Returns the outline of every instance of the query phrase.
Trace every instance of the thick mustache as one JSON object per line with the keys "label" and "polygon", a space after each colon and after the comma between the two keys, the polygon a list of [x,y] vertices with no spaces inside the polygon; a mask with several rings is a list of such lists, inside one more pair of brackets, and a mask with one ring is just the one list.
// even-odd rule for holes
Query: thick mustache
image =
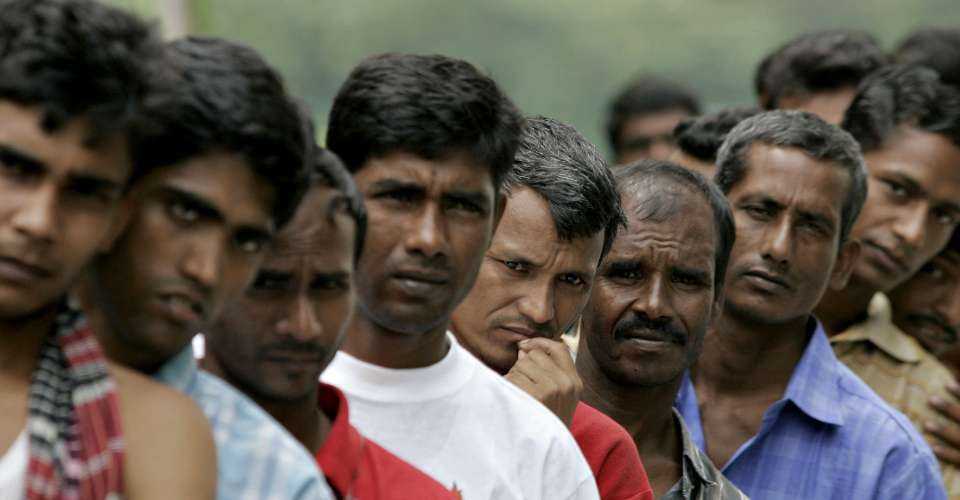
{"label": "thick mustache", "polygon": [[268,357],[274,354],[283,353],[292,353],[309,355],[313,355],[317,357],[323,357],[327,351],[324,347],[311,343],[288,341],[271,344],[266,346],[261,349],[262,356]]}
{"label": "thick mustache", "polygon": [[630,337],[629,332],[643,331],[654,332],[663,336],[671,342],[681,345],[685,345],[688,337],[678,329],[674,327],[670,321],[660,320],[653,320],[640,316],[634,316],[617,324],[614,331],[615,337]]}

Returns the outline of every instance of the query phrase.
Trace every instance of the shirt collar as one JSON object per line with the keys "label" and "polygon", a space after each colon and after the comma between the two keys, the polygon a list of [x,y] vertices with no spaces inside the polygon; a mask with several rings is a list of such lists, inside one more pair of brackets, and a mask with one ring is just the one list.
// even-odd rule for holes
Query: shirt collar
{"label": "shirt collar", "polygon": [[840,389],[840,375],[839,363],[831,347],[821,323],[812,317],[807,328],[813,330],[805,350],[790,379],[783,399],[791,401],[804,413],[811,418],[827,424],[842,426],[844,421],[840,403],[845,398]]}
{"label": "shirt collar", "polygon": [[340,390],[331,385],[319,383],[318,406],[323,413],[331,419],[331,428],[327,437],[316,454],[316,458],[331,486],[346,498],[351,493],[360,468],[365,439],[349,422],[349,410],[347,400]]}
{"label": "shirt collar", "polygon": [[893,324],[891,306],[888,298],[883,293],[877,293],[871,301],[867,318],[864,322],[857,324],[831,339],[831,343],[839,344],[866,341],[871,343],[887,354],[903,363],[919,363],[923,358],[923,349],[916,341],[903,332]]}
{"label": "shirt collar", "polygon": [[192,345],[188,344],[182,351],[167,361],[157,372],[154,376],[154,379],[178,390],[182,392],[189,392],[189,388],[193,385],[198,375],[199,370],[194,354]]}
{"label": "shirt collar", "polygon": [[[693,440],[689,430],[686,425],[683,418],[677,409],[673,409],[675,420],[680,430],[682,442],[683,464],[683,474],[679,485],[683,494],[683,498],[689,498],[691,489],[697,484],[704,484],[712,487],[716,482],[715,466],[705,464],[703,455]],[[692,481],[688,474],[691,472],[696,475],[697,482]]]}

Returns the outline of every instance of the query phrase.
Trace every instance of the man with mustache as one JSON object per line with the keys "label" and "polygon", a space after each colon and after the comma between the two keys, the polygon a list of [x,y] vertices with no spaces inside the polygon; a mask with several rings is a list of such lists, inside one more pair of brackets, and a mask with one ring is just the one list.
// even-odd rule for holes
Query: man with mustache
{"label": "man with mustache", "polygon": [[504,207],[499,187],[512,165],[524,120],[496,83],[467,62],[436,55],[386,54],[367,58],[354,69],[338,92],[328,121],[327,146],[342,159],[362,192],[369,219],[369,229],[356,274],[358,298],[356,312],[343,346],[321,378],[344,391],[351,407],[351,421],[358,429],[390,451],[469,499],[573,499],[598,497],[595,481],[581,451],[561,421],[548,409],[474,358],[448,330],[451,314],[471,289]]}
{"label": "man with mustache", "polygon": [[[846,287],[828,290],[817,309],[817,315],[824,323],[838,358],[892,405],[904,413],[921,429],[929,423],[941,428],[955,427],[930,406],[929,399],[954,400],[946,387],[954,380],[951,373],[930,353],[892,323],[887,298],[875,294],[889,291],[909,278],[943,249],[960,221],[960,92],[939,82],[936,72],[921,67],[893,66],[874,74],[863,83],[842,124],[859,141],[869,168],[869,195],[851,235],[862,242],[863,250]],[[943,460],[943,476],[950,494],[960,496],[960,469]],[[926,437],[932,445],[940,445],[930,432]],[[936,450],[942,459],[951,450]]]}
{"label": "man with mustache", "polygon": [[251,48],[219,39],[190,37],[166,44],[162,64],[170,79],[157,81],[164,91],[147,107],[154,125],[139,138],[133,149],[135,164],[150,170],[134,181],[125,201],[131,209],[114,246],[96,258],[78,292],[92,327],[110,358],[190,395],[201,406],[215,432],[217,457],[217,494],[219,499],[256,498],[332,498],[311,455],[261,408],[220,379],[197,369],[190,340],[217,317],[225,302],[242,291],[251,280],[275,231],[289,220],[306,186],[306,160],[313,141],[307,143],[306,122],[285,89],[279,75]]}
{"label": "man with mustache", "polygon": [[573,327],[589,295],[599,263],[610,246],[623,219],[613,178],[600,152],[572,127],[546,117],[528,118],[513,165],[502,185],[507,198],[504,212],[479,271],[475,285],[451,317],[451,330],[460,342],[482,362],[537,399],[557,414],[570,428],[593,471],[602,499],[628,499],[653,498],[633,440],[617,423],[579,401],[581,384],[570,353],[560,339],[561,333]]}
{"label": "man with mustache", "polygon": [[132,371],[110,363],[76,314],[65,305],[65,294],[95,254],[110,245],[114,226],[126,213],[121,198],[132,177],[143,172],[131,163],[129,148],[140,121],[143,102],[152,98],[147,68],[159,55],[160,41],[141,19],[118,9],[87,0],[0,0],[0,349],[0,497],[22,499],[213,498],[215,462],[210,430],[198,408],[187,398]]}
{"label": "man with mustache", "polygon": [[719,153],[716,182],[726,195],[733,212],[737,234],[726,279],[724,309],[704,342],[703,354],[682,385],[676,404],[688,425],[694,440],[745,494],[763,499],[810,498],[946,498],[933,453],[906,417],[889,406],[835,357],[823,328],[811,314],[826,289],[842,290],[857,261],[860,243],[850,235],[866,196],[866,170],[856,142],[849,134],[807,112],[772,111],[746,119],[729,133]]}
{"label": "man with mustache", "polygon": [[366,219],[362,201],[348,172],[331,152],[318,149],[311,177],[311,186],[290,223],[276,236],[254,281],[242,296],[227,303],[217,322],[206,331],[206,355],[203,366],[237,387],[268,411],[313,454],[338,498],[385,499],[457,499],[451,491],[357,432],[349,421],[350,411],[344,395],[333,386],[316,382],[341,344],[353,314],[354,298],[352,280],[354,264],[362,253]]}
{"label": "man with mustache", "polygon": [[582,318],[577,364],[584,383],[583,399],[627,428],[646,462],[655,494],[661,499],[736,499],[745,498],[692,442],[681,417],[672,407],[684,373],[697,359],[705,332],[721,309],[724,272],[734,239],[733,223],[727,203],[717,188],[697,174],[667,162],[648,160],[620,168],[615,177],[627,220],[627,229],[620,231],[602,263]]}

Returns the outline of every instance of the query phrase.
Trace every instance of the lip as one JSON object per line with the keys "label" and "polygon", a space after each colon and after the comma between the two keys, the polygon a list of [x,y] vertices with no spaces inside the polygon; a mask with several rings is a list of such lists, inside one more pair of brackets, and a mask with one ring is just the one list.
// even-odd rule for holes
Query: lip
{"label": "lip", "polygon": [[449,278],[447,274],[420,270],[404,270],[393,273],[392,277],[399,280],[405,280],[425,283],[438,286],[445,285],[449,282]]}
{"label": "lip", "polygon": [[171,291],[158,294],[157,299],[165,315],[177,323],[188,325],[194,325],[202,322],[204,315],[204,308],[202,300],[197,294],[185,291]]}
{"label": "lip", "polygon": [[908,319],[918,327],[921,335],[930,338],[930,340],[940,343],[951,344],[955,344],[958,339],[957,333],[950,328],[946,327],[936,318],[924,315],[913,315]]}
{"label": "lip", "polygon": [[546,336],[537,331],[524,326],[514,325],[502,325],[497,327],[498,330],[505,333],[510,338],[511,342],[518,342],[529,339],[542,337],[546,338]]}
{"label": "lip", "polygon": [[0,279],[17,283],[26,284],[40,280],[44,280],[52,277],[54,273],[49,268],[24,261],[17,258],[0,256]]}
{"label": "lip", "polygon": [[869,255],[875,263],[879,264],[887,273],[898,273],[907,272],[908,268],[903,258],[895,252],[875,242],[868,240],[864,240],[864,247],[869,251]]}
{"label": "lip", "polygon": [[763,283],[768,283],[782,289],[791,290],[792,288],[791,284],[789,283],[781,277],[770,273],[762,269],[752,269],[742,273],[742,276],[754,279],[750,281],[756,282],[759,281]]}

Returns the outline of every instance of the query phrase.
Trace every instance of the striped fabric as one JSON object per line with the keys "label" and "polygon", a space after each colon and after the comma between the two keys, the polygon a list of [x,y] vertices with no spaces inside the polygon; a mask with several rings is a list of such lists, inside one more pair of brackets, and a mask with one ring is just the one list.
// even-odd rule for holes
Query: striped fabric
{"label": "striped fabric", "polygon": [[29,458],[26,481],[26,499],[41,499],[83,500],[119,498],[123,490],[122,474],[124,449],[115,383],[108,373],[105,359],[95,339],[77,313],[66,308],[57,318],[55,328],[41,346],[38,366],[31,382],[28,399]]}

